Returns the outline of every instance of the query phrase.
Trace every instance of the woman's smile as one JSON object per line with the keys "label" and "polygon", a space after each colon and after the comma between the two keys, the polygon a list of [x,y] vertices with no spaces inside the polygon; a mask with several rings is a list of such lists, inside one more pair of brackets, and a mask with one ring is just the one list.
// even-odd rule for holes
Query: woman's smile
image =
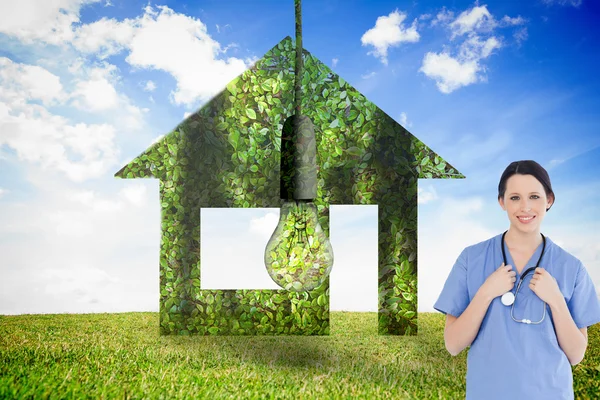
{"label": "woman's smile", "polygon": [[524,224],[528,224],[532,222],[535,218],[535,214],[534,216],[517,216],[517,218],[520,222]]}

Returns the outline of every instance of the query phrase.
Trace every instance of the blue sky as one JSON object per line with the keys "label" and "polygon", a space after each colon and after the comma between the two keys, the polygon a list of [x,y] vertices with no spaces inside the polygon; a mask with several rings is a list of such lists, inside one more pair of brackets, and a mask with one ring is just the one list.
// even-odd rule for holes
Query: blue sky
{"label": "blue sky", "polygon": [[[0,4],[0,233],[0,314],[56,312],[158,311],[160,216],[157,180],[117,180],[113,174],[204,103],[285,37],[295,35],[293,1],[169,1],[165,2],[66,0],[39,3],[32,0]],[[303,46],[468,177],[463,180],[423,180],[419,181],[419,311],[430,311],[449,271],[462,248],[500,233],[508,227],[508,219],[496,202],[497,181],[505,167],[513,160],[534,159],[548,169],[558,200],[544,221],[543,232],[584,262],[596,285],[600,288],[600,179],[596,172],[600,166],[600,80],[596,71],[600,61],[599,6],[590,0],[535,0],[528,2],[406,1],[303,1]],[[274,287],[258,256],[278,218],[278,210],[210,210],[203,210],[203,245],[216,250],[203,259],[203,273],[212,287]],[[332,242],[336,259],[332,275],[332,309],[376,311],[376,213],[372,207],[332,206]],[[233,251],[228,251],[223,226],[240,226],[239,247],[257,254],[242,271]]]}

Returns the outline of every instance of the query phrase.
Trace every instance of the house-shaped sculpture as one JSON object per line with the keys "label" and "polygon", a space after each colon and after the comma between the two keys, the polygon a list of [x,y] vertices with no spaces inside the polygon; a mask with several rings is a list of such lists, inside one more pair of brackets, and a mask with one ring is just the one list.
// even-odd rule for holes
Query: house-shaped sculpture
{"label": "house-shaped sculpture", "polygon": [[[286,37],[251,68],[232,81],[208,103],[116,173],[114,177],[127,178],[151,177],[160,179],[161,226],[162,232],[160,259],[160,334],[240,335],[281,334],[319,335],[329,334],[329,279],[312,291],[298,293],[283,290],[200,290],[200,209],[211,207],[279,208],[282,204],[280,197],[280,153],[282,124],[293,112],[295,47],[291,37]],[[465,178],[460,173],[308,52],[304,50],[303,99],[302,110],[314,123],[317,148],[318,187],[316,203],[322,228],[329,234],[328,205],[333,204],[378,204],[379,334],[417,334],[417,178]]]}

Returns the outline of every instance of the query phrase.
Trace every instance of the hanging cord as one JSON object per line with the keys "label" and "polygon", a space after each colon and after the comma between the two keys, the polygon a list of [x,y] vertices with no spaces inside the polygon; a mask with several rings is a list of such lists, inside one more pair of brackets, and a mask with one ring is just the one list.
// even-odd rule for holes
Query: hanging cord
{"label": "hanging cord", "polygon": [[295,8],[296,30],[296,52],[295,75],[295,115],[299,117],[301,114],[301,91],[303,70],[302,47],[302,25],[301,4],[301,0],[295,0]]}

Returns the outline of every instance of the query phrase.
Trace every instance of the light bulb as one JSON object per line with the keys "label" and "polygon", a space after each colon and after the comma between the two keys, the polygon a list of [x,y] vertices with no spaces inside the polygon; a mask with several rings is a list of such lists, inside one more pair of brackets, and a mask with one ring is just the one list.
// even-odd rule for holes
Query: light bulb
{"label": "light bulb", "polygon": [[317,209],[313,201],[293,200],[284,202],[281,208],[279,222],[266,247],[264,261],[270,276],[277,284],[287,290],[294,291],[309,291],[321,285],[329,274],[333,265],[333,250],[328,238],[319,223]]}

